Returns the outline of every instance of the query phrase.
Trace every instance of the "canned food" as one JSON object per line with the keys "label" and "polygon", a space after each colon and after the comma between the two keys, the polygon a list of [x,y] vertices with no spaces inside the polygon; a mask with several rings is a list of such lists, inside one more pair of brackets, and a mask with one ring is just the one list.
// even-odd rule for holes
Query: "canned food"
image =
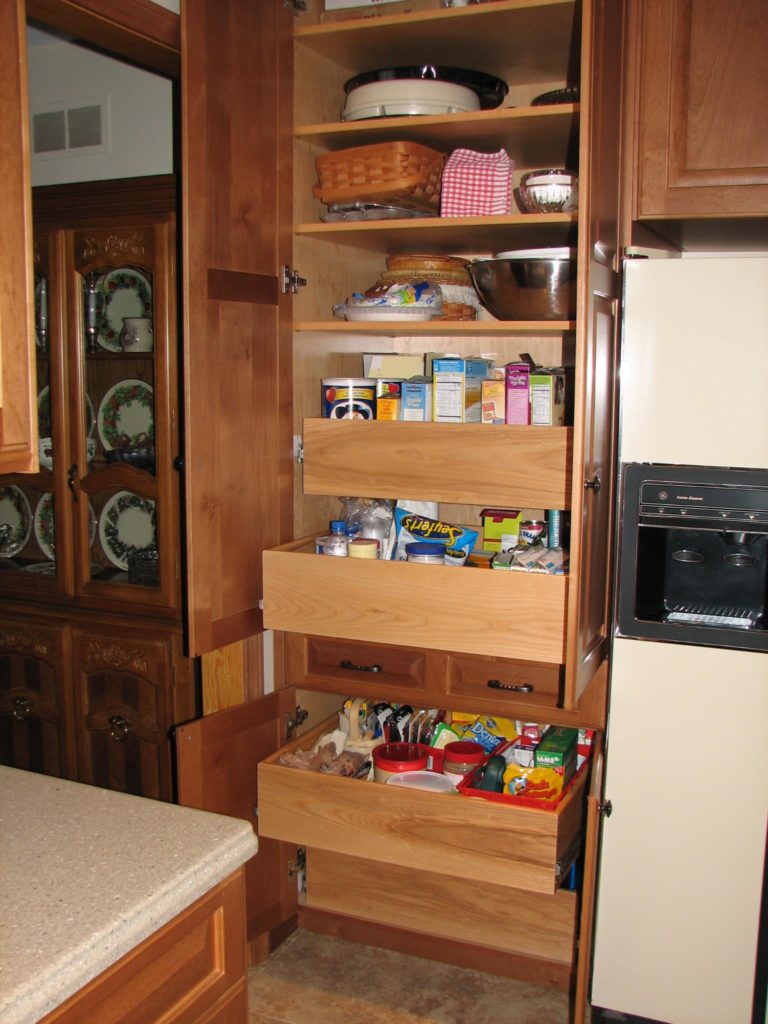
{"label": "canned food", "polygon": [[547,525],[545,521],[541,520],[526,520],[521,523],[519,535],[521,539],[531,544],[539,542],[545,542],[547,534]]}
{"label": "canned food", "polygon": [[376,392],[376,380],[367,378],[327,378],[322,380],[322,389],[321,396],[323,417],[335,419],[358,419],[373,420],[375,416]]}
{"label": "canned food", "polygon": [[547,511],[547,546],[550,548],[558,548],[562,547],[561,511],[556,509],[552,509]]}
{"label": "canned food", "polygon": [[431,564],[445,564],[445,544],[434,542],[415,542],[405,545],[406,561],[411,562],[417,562]]}

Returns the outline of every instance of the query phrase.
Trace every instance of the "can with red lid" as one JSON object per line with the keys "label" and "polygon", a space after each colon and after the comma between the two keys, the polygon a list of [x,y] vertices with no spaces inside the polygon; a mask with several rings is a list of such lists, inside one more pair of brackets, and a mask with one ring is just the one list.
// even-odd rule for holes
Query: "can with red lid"
{"label": "can with red lid", "polygon": [[460,740],[446,744],[443,769],[444,774],[458,782],[481,764],[486,755],[485,748],[478,742]]}

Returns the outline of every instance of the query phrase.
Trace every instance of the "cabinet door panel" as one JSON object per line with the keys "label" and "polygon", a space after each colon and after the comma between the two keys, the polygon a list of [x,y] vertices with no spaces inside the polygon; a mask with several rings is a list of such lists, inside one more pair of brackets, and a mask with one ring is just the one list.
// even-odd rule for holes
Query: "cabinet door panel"
{"label": "cabinet door panel", "polygon": [[191,653],[202,654],[261,630],[261,551],[290,538],[292,515],[291,375],[290,296],[282,293],[282,266],[290,264],[291,184],[292,10],[284,4],[229,0],[212,5],[204,0],[188,0],[182,10],[182,172],[184,179],[184,309],[186,457],[185,463],[189,626]]}
{"label": "cabinet door panel", "polygon": [[593,0],[584,6],[584,47],[582,57],[581,179],[588,183],[580,192],[579,262],[585,271],[579,274],[577,350],[570,571],[568,590],[567,659],[565,707],[574,707],[607,654],[608,622],[607,618],[614,466],[614,429],[612,412],[614,401],[618,298],[618,240],[620,91],[615,86],[621,74],[624,4],[609,0]]}
{"label": "cabinet door panel", "polygon": [[170,744],[166,734],[172,721],[168,704],[173,682],[171,646],[169,642],[132,639],[130,635],[89,630],[73,632],[73,657],[77,669],[76,688],[80,781],[143,796],[168,800],[172,799]]}
{"label": "cabinet door panel", "polygon": [[768,6],[761,0],[646,0],[643,9],[641,42],[638,152],[639,212],[640,217],[763,214],[768,205],[768,136],[756,128],[756,111],[764,111],[768,100],[768,77],[765,72],[765,53],[768,42]]}
{"label": "cabinet door panel", "polygon": [[66,634],[56,629],[50,629],[4,618],[0,624],[0,759],[4,765],[61,777],[74,777],[74,742],[68,696],[71,686],[68,664],[68,648]]}
{"label": "cabinet door panel", "polygon": [[35,394],[33,295],[31,194],[30,190],[25,7],[23,0],[9,0],[0,6],[0,36],[3,40],[4,57],[0,65],[0,94],[4,98],[0,110],[0,166],[2,170],[3,201],[0,205],[0,299],[0,344],[2,351],[0,366],[0,472],[34,472],[37,467],[37,427],[34,399]]}

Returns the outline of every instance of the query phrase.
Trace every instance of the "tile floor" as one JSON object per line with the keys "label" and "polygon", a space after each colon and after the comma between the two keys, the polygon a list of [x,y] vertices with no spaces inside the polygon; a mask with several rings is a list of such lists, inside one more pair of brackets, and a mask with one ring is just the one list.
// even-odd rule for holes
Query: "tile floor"
{"label": "tile floor", "polygon": [[497,1024],[569,1024],[569,1002],[567,994],[491,975],[298,930],[265,962],[251,970],[249,980],[250,1024],[467,1024],[472,1020],[493,1022]]}

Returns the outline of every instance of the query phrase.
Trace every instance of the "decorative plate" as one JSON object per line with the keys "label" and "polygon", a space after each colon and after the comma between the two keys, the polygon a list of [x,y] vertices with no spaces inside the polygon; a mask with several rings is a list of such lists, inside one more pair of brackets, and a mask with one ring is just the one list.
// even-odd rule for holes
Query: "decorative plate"
{"label": "decorative plate", "polygon": [[113,495],[103,507],[99,521],[99,534],[102,546],[107,557],[118,568],[127,571],[128,567],[127,557],[136,551],[156,546],[156,517],[155,502],[129,491],[120,491]]}
{"label": "decorative plate", "polygon": [[[52,437],[51,427],[50,389],[47,385],[40,390],[37,399],[39,437]],[[86,409],[86,421],[87,437],[92,438],[96,424],[95,410],[90,396],[86,393],[85,397]]]}
{"label": "decorative plate", "polygon": [[152,317],[152,289],[148,280],[139,272],[132,268],[120,268],[107,273],[100,278],[96,286],[96,340],[101,347],[111,352],[123,352],[119,339],[124,317]]}
{"label": "decorative plate", "polygon": [[153,400],[153,388],[143,380],[127,379],[117,383],[105,394],[98,411],[97,424],[99,437],[105,450],[152,447],[154,443]]}
{"label": "decorative plate", "polygon": [[7,541],[0,539],[0,557],[12,557],[24,548],[30,538],[32,527],[32,512],[28,499],[22,490],[14,485],[9,485],[0,489],[0,536],[6,533],[5,527],[10,527],[10,534]]}
{"label": "decorative plate", "polygon": [[[55,542],[54,495],[47,491],[41,498],[36,507],[34,517],[34,530],[37,541],[45,557],[51,560],[55,560]],[[94,509],[89,499],[89,542],[91,547],[95,539],[97,524]]]}

